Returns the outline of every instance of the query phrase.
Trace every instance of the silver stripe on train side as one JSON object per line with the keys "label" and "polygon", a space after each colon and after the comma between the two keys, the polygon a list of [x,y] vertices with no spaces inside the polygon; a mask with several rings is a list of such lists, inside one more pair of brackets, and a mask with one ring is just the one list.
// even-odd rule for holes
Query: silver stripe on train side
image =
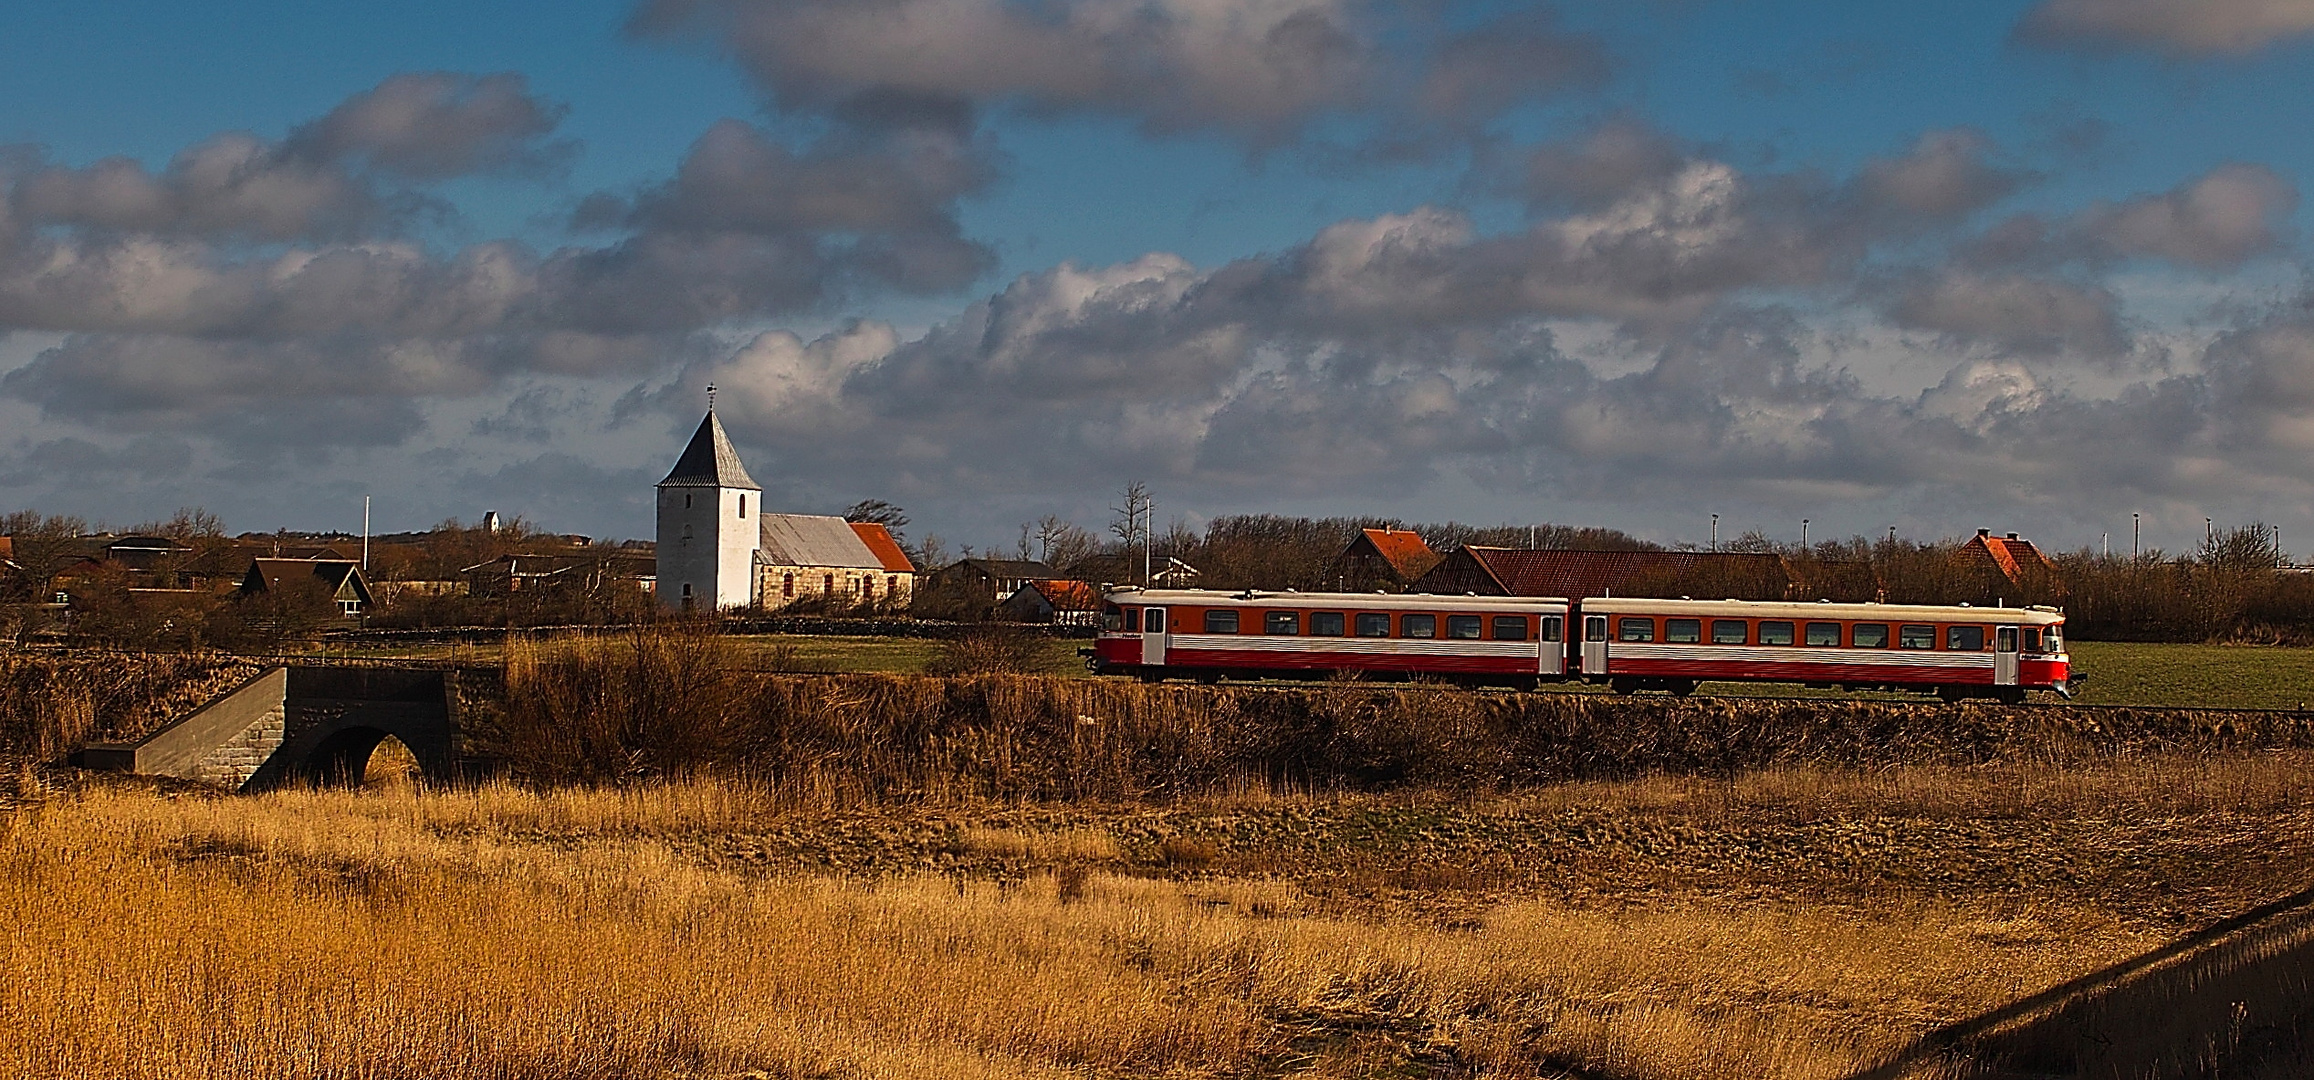
{"label": "silver stripe on train side", "polygon": [[1408,656],[1485,656],[1532,659],[1540,654],[1537,642],[1501,642],[1467,639],[1388,639],[1384,638],[1178,634],[1172,636],[1171,651],[1259,651],[1289,653],[1329,652]]}
{"label": "silver stripe on train side", "polygon": [[1719,646],[1680,644],[1610,642],[1609,662],[1620,659],[1772,663],[1814,663],[1912,667],[1921,666],[1994,668],[1996,654],[1988,652],[1950,652],[1934,650],[1860,649],[1793,646]]}

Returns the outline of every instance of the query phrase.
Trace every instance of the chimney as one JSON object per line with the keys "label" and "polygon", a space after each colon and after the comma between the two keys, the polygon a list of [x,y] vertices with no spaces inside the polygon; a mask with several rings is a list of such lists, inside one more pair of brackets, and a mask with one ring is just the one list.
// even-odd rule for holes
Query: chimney
{"label": "chimney", "polygon": [[1979,528],[1976,535],[1980,538],[1989,538],[1991,530],[1988,528]]}
{"label": "chimney", "polygon": [[2019,533],[2012,531],[2007,533],[2006,534],[2006,539],[2012,541],[2019,540]]}

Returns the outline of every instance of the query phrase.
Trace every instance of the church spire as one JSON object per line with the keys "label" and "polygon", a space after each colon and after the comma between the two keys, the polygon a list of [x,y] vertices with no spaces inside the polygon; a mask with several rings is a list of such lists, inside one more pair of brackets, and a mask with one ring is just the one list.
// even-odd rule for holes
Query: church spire
{"label": "church spire", "polygon": [[704,486],[761,490],[760,486],[750,477],[712,408],[712,396],[710,409],[671,471],[657,486]]}

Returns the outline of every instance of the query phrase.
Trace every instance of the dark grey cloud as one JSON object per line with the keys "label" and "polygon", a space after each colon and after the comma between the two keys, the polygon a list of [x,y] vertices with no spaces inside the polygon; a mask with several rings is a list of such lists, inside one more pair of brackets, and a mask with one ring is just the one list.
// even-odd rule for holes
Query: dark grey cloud
{"label": "dark grey cloud", "polygon": [[448,72],[400,73],[348,99],[320,118],[295,128],[282,145],[289,157],[326,162],[344,162],[424,181],[491,172],[537,172],[562,166],[576,151],[575,142],[547,140],[567,112],[567,106],[532,96],[523,75],[511,72],[482,75]]}
{"label": "dark grey cloud", "polygon": [[11,176],[6,193],[12,214],[27,226],[62,226],[118,233],[252,239],[262,241],[353,238],[392,228],[428,211],[443,211],[444,204],[411,192],[389,192],[337,163],[284,153],[281,146],[244,133],[221,134],[179,153],[157,174],[126,158],[105,159],[80,169],[47,164]]}
{"label": "dark grey cloud", "polygon": [[1950,219],[1965,216],[2008,197],[2033,178],[2022,169],[2000,167],[1994,160],[1995,149],[1990,139],[1971,129],[1950,129],[1924,133],[1904,155],[1870,160],[1856,183],[1865,197],[1890,211],[1930,219]]}
{"label": "dark grey cloud", "polygon": [[0,177],[10,216],[27,228],[64,227],[117,234],[254,241],[344,241],[397,232],[418,221],[453,217],[449,204],[404,184],[496,171],[534,171],[551,167],[574,153],[574,143],[547,141],[565,108],[530,96],[519,74],[478,76],[436,72],[393,76],[275,142],[241,131],[220,134],[178,153],[157,173],[127,158],[110,158],[79,168],[48,163],[30,148],[20,148],[0,165]]}
{"label": "dark grey cloud", "polygon": [[1358,109],[1394,110],[1405,99],[1430,121],[1483,119],[1515,103],[1597,83],[1608,64],[1597,40],[1564,31],[1538,13],[1499,18],[1469,32],[1443,35],[1412,10],[1354,0],[1054,0],[645,0],[629,25],[646,36],[703,33],[742,64],[782,108],[835,114],[855,121],[883,116],[966,115],[974,108],[1011,105],[1035,112],[1095,111],[1127,117],[1155,132],[1219,131],[1263,146],[1291,140],[1318,116]]}
{"label": "dark grey cloud", "polygon": [[2109,358],[2126,352],[2132,343],[2120,316],[2121,301],[2109,289],[2093,284],[2023,273],[1982,273],[1951,267],[1907,280],[1889,290],[1885,313],[1897,326],[1936,332],[1958,343],[1986,343],[2006,353],[2039,354],[2076,353]]}
{"label": "dark grey cloud", "polygon": [[2314,32],[2314,8],[2298,0],[2044,0],[2019,23],[2018,36],[2025,41],[2049,47],[2101,50],[2143,49],[2178,57],[2201,57],[2248,53]]}
{"label": "dark grey cloud", "polygon": [[2230,163],[2170,192],[2094,209],[2082,216],[2079,227],[2084,235],[2122,257],[2155,257],[2190,266],[2225,267],[2278,248],[2283,240],[2284,222],[2300,199],[2294,185],[2264,166]]}

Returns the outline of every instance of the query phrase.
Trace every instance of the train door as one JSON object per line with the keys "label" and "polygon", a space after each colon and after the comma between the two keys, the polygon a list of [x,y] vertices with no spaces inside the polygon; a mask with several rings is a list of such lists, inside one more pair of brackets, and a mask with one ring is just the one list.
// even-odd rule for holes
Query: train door
{"label": "train door", "polygon": [[1608,618],[1604,615],[1585,615],[1584,619],[1581,667],[1586,676],[1597,676],[1606,674],[1608,665]]}
{"label": "train door", "polygon": [[1166,650],[1168,633],[1167,610],[1159,607],[1150,607],[1142,609],[1142,651],[1141,664],[1149,666],[1163,666],[1166,662]]}
{"label": "train door", "polygon": [[2001,626],[1996,629],[1995,644],[1995,685],[2012,686],[2019,684],[2019,628],[2015,626]]}
{"label": "train door", "polygon": [[1539,673],[1545,675],[1558,675],[1564,673],[1566,654],[1564,625],[1565,617],[1559,614],[1548,614],[1540,617],[1538,638],[1539,656]]}

